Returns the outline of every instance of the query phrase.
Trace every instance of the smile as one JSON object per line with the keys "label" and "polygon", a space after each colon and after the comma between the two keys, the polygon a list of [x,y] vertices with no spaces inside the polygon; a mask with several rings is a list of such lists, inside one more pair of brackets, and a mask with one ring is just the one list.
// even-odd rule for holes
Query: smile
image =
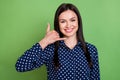
{"label": "smile", "polygon": [[65,32],[69,33],[73,31],[73,28],[68,28],[70,29],[65,29]]}

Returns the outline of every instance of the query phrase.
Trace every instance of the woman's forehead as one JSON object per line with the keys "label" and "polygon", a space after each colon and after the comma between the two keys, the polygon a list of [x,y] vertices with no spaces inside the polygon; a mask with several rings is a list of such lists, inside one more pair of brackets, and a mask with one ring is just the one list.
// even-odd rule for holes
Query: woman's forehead
{"label": "woman's forehead", "polygon": [[77,16],[75,12],[71,10],[65,10],[67,11],[63,11],[59,16],[59,19],[63,19],[70,18],[76,18]]}

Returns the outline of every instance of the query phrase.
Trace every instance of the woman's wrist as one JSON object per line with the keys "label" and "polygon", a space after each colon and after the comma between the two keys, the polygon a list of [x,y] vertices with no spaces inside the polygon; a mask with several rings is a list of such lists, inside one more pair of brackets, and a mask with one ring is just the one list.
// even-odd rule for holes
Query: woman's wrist
{"label": "woman's wrist", "polygon": [[48,41],[43,38],[39,43],[43,50],[45,47],[47,47],[48,43]]}

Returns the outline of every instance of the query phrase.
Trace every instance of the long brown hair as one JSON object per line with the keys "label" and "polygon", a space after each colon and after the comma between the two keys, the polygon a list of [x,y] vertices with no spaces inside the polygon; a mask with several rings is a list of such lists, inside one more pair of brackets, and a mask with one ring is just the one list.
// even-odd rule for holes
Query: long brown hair
{"label": "long brown hair", "polygon": [[[65,11],[67,10],[71,10],[75,12],[78,18],[78,24],[79,28],[78,26],[77,36],[77,40],[81,42],[82,48],[85,54],[88,64],[90,68],[93,66],[91,58],[89,53],[84,39],[82,25],[82,21],[81,16],[78,10],[73,4],[68,3],[64,3],[60,5],[56,11],[54,19],[54,29],[59,33],[60,37],[63,37],[63,35],[60,30],[59,27],[59,20],[58,19],[60,14]],[[59,67],[60,63],[59,62],[58,53],[59,41],[57,41],[56,43],[55,41],[55,46],[54,57],[53,61],[55,66],[58,67]]]}

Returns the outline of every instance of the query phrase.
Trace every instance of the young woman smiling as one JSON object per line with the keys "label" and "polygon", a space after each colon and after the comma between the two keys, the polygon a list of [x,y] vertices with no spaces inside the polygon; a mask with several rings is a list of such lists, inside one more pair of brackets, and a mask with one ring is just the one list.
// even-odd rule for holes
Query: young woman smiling
{"label": "young woman smiling", "polygon": [[54,21],[54,30],[51,30],[50,32],[50,24],[48,24],[45,37],[35,44],[31,48],[24,52],[24,53],[17,61],[15,66],[17,71],[22,72],[29,71],[39,67],[44,64],[45,64],[47,68],[48,80],[100,80],[99,65],[97,48],[93,45],[89,43],[85,42],[83,35],[82,26],[82,20],[79,12],[77,8],[72,4],[66,3],[64,3],[60,5],[56,11]]}

